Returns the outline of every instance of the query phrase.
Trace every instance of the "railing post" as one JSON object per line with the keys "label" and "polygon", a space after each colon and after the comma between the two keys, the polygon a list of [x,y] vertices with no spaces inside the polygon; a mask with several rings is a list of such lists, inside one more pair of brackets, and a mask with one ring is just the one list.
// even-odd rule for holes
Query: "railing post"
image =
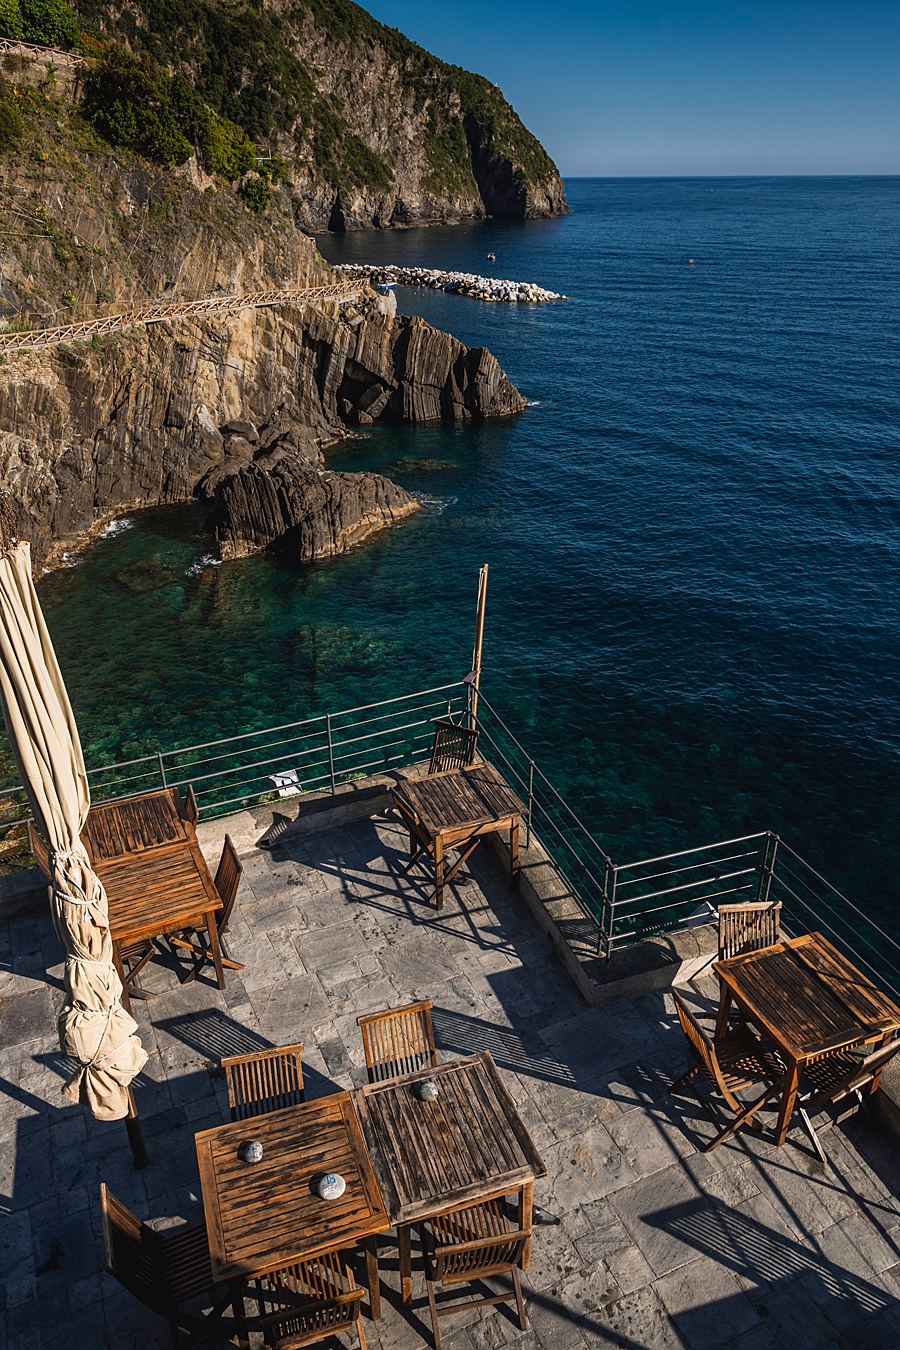
{"label": "railing post", "polygon": [[328,748],[330,778],[332,795],[336,793],[336,789],[333,752],[331,720],[331,715],[329,712],[326,716],[326,725]]}
{"label": "railing post", "polygon": [[767,903],[771,886],[778,843],[778,837],[770,832],[767,832],[763,858],[761,862],[759,882],[757,890],[757,901]]}
{"label": "railing post", "polygon": [[157,752],[157,756],[159,765],[159,768],[163,789],[168,787],[162,752]]}
{"label": "railing post", "polygon": [[525,845],[526,849],[530,848],[531,844],[533,793],[534,761],[529,759],[528,795],[527,810],[527,819],[526,840]]}

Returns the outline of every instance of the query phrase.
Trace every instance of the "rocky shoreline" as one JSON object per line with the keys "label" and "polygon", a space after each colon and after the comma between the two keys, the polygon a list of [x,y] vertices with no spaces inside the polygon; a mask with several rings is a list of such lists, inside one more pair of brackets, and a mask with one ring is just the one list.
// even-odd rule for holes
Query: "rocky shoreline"
{"label": "rocky shoreline", "polygon": [[394,284],[440,290],[488,302],[537,303],[569,299],[564,295],[550,291],[533,284],[458,272],[450,272],[433,269],[400,267],[396,265],[336,264],[334,269],[347,277],[367,279],[372,285]]}

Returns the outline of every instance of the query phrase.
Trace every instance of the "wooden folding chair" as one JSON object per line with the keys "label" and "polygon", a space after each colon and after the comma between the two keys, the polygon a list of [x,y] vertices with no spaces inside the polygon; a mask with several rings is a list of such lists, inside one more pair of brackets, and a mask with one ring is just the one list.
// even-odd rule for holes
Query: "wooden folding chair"
{"label": "wooden folding chair", "polygon": [[[872,1089],[885,1065],[900,1051],[900,1039],[885,1043],[868,1054],[854,1053],[852,1048],[824,1054],[806,1062],[801,1070],[801,1090],[797,1100],[797,1108],[805,1129],[823,1163],[828,1162],[819,1137],[829,1129],[856,1114],[864,1104],[863,1089]],[[824,1112],[825,1122],[815,1127],[812,1118]],[[831,1106],[839,1108],[833,1116],[826,1109]]]}
{"label": "wooden folding chair", "polygon": [[[224,942],[224,934],[228,932],[231,917],[243,869],[239,856],[230,836],[226,834],[222,853],[214,881],[215,887],[222,902],[222,908],[216,911],[215,920],[222,957],[222,966],[239,971],[245,967],[228,956]],[[214,961],[212,952],[203,942],[201,934],[195,929],[189,929],[177,934],[166,935],[171,947],[188,951],[194,956],[193,967],[184,978],[183,984],[193,980],[202,969],[206,960]]]}
{"label": "wooden folding chair", "polygon": [[780,940],[780,923],[782,906],[780,902],[765,901],[728,904],[718,906],[718,952],[695,974],[694,978],[703,973],[714,960],[721,961],[775,944]]}
{"label": "wooden folding chair", "polygon": [[[677,991],[672,990],[680,1023],[695,1064],[670,1087],[671,1095],[687,1084],[707,1116],[717,1127],[719,1123],[692,1081],[698,1071],[706,1079],[713,1091],[723,1098],[734,1113],[734,1119],[725,1125],[703,1151],[707,1153],[729,1138],[744,1124],[761,1129],[753,1117],[784,1085],[785,1067],[773,1051],[767,1050],[757,1036],[744,1024],[716,1040],[708,1036]],[[749,1104],[740,1100],[735,1093],[767,1083],[764,1093]]]}
{"label": "wooden folding chair", "polygon": [[[105,1184],[101,1182],[100,1192],[102,1227],[106,1268],[134,1297],[169,1322],[174,1350],[186,1350],[214,1332],[232,1298],[230,1291],[216,1303],[206,1315],[186,1314],[180,1306],[214,1288],[205,1223],[184,1226],[160,1232],[143,1223],[111,1194]],[[186,1339],[181,1340],[181,1329],[189,1333]]]}
{"label": "wooden folding chair", "polygon": [[435,724],[435,735],[430,763],[428,771],[429,775],[471,765],[474,761],[479,732],[455,724],[447,719],[436,719]]}
{"label": "wooden folding chair", "polygon": [[431,1012],[434,1004],[430,999],[413,1004],[359,1017],[356,1022],[361,1029],[369,1083],[378,1082],[429,1066],[435,1067],[437,1062]]}
{"label": "wooden folding chair", "polygon": [[[329,1252],[316,1258],[265,1274],[256,1283],[256,1296],[260,1305],[260,1323],[265,1345],[273,1350],[295,1350],[334,1335],[355,1326],[359,1338],[360,1350],[367,1350],[360,1305],[365,1291],[355,1285],[352,1273],[338,1252]],[[265,1311],[270,1303],[279,1309],[271,1314]]]}
{"label": "wooden folding chair", "polygon": [[723,960],[776,944],[779,940],[782,903],[765,901],[720,905],[718,909],[719,931],[719,943],[718,960]]}
{"label": "wooden folding chair", "polygon": [[49,882],[51,881],[51,871],[48,846],[37,829],[33,821],[29,820],[26,825],[28,846],[34,860],[37,865]]}
{"label": "wooden folding chair", "polygon": [[[475,1202],[431,1219],[420,1227],[427,1291],[436,1350],[441,1350],[440,1318],[458,1313],[474,1306],[490,1306],[515,1300],[521,1329],[528,1330],[519,1274],[525,1248],[531,1236],[531,1229],[514,1228],[507,1219],[507,1209],[504,1196]],[[459,1300],[458,1286],[510,1273],[514,1289],[504,1293],[439,1304],[435,1291],[436,1284],[453,1299]]]}
{"label": "wooden folding chair", "polygon": [[225,1071],[232,1122],[261,1115],[303,1102],[305,1098],[301,1053],[304,1047],[302,1043],[224,1058],[220,1062]]}

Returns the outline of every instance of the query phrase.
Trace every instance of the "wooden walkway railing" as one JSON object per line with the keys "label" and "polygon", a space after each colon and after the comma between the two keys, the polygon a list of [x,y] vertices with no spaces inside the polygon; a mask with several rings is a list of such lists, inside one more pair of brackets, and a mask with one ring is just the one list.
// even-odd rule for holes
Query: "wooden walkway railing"
{"label": "wooden walkway railing", "polygon": [[0,352],[12,352],[37,349],[116,331],[137,324],[144,324],[205,315],[234,313],[248,307],[290,306],[328,300],[340,303],[356,298],[369,288],[366,282],[345,282],[316,288],[268,290],[233,296],[223,296],[183,302],[159,302],[136,307],[119,314],[112,314],[59,327],[0,334]]}

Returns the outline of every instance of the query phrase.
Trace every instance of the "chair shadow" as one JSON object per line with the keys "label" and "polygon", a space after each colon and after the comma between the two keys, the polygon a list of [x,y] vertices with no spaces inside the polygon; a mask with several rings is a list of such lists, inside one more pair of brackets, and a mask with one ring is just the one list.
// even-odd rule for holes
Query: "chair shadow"
{"label": "chair shadow", "polygon": [[737,1210],[701,1198],[645,1215],[643,1221],[672,1235],[739,1275],[767,1285],[786,1285],[801,1277],[807,1290],[823,1300],[840,1299],[852,1301],[866,1316],[875,1315],[896,1305],[896,1299],[883,1289],[835,1263],[814,1250],[815,1238],[811,1235],[812,1248],[804,1246],[784,1233],[770,1228]]}

